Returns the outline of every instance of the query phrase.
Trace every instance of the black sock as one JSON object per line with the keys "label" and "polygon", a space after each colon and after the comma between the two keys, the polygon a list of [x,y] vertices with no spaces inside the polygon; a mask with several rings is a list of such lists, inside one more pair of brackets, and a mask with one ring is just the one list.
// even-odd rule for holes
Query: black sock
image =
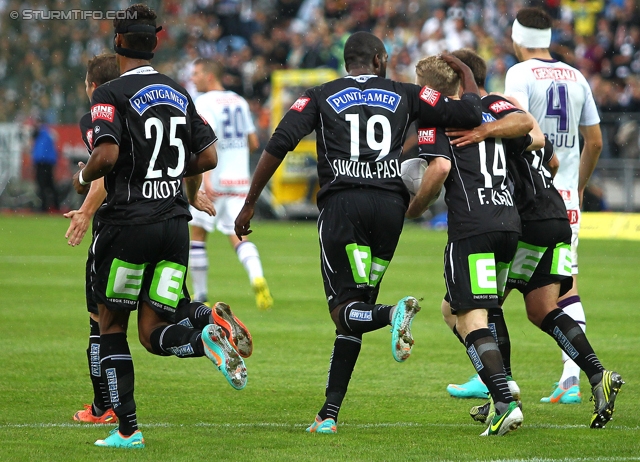
{"label": "black sock", "polygon": [[136,411],[136,406],[134,398],[134,368],[125,332],[114,334],[103,334],[100,338],[100,351],[102,375],[109,392],[112,407],[119,420],[119,430],[122,435],[127,436],[132,434],[138,429]]}
{"label": "black sock", "polygon": [[95,416],[101,416],[107,409],[111,408],[110,400],[101,374],[100,359],[100,336],[99,323],[90,318],[90,328],[89,345],[87,351],[87,356],[89,369],[94,395],[92,406],[92,411]]}
{"label": "black sock", "polygon": [[513,398],[509,390],[507,383],[500,351],[491,332],[488,328],[482,328],[471,332],[466,336],[465,341],[467,352],[478,374],[489,390],[494,400],[498,414],[502,410],[498,404],[512,402]]}
{"label": "black sock", "polygon": [[584,332],[577,322],[573,319],[561,309],[557,308],[549,313],[544,319],[541,324],[540,329],[547,333],[554,338],[563,351],[583,370],[589,379],[590,379],[604,370],[589,342]]}
{"label": "black sock", "polygon": [[452,330],[454,334],[462,344],[466,347],[465,341],[464,340],[460,335],[458,331],[456,326],[454,325]]}
{"label": "black sock", "polygon": [[204,347],[201,338],[201,331],[181,325],[171,324],[157,328],[150,334],[150,341],[154,354],[162,356],[167,356],[172,355],[180,357],[199,357],[204,356]]}
{"label": "black sock", "polygon": [[492,333],[501,353],[506,376],[512,376],[511,365],[511,350],[510,337],[504,317],[503,310],[500,308],[488,309],[488,326]]}
{"label": "black sock", "polygon": [[390,325],[390,313],[393,307],[389,305],[375,305],[362,302],[353,302],[341,308],[339,316],[341,325],[350,333],[359,334],[370,332],[381,328]]}
{"label": "black sock", "polygon": [[326,399],[324,405],[317,415],[323,420],[329,418],[333,419],[337,422],[339,411],[343,400],[346,394],[349,382],[361,349],[362,337],[361,335],[346,336],[338,335],[334,343],[334,347],[330,362],[326,392]]}
{"label": "black sock", "polygon": [[176,324],[201,330],[207,325],[212,323],[211,314],[211,308],[208,307],[200,302],[192,302],[188,303],[181,303],[176,310],[174,319]]}

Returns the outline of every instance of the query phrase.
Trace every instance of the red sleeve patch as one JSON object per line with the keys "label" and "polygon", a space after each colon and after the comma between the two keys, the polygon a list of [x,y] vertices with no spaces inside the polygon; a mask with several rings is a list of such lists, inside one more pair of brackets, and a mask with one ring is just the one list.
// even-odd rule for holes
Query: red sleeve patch
{"label": "red sleeve patch", "polygon": [[290,109],[295,111],[302,112],[305,107],[309,103],[310,99],[309,97],[299,97],[293,104]]}
{"label": "red sleeve patch", "polygon": [[509,102],[504,100],[500,100],[493,103],[488,107],[495,113],[499,113],[506,110],[511,109],[517,109],[514,105]]}
{"label": "red sleeve patch", "polygon": [[421,91],[420,95],[420,99],[421,99],[432,106],[435,106],[439,99],[440,99],[441,93],[429,87],[425,86]]}
{"label": "red sleeve patch", "polygon": [[105,120],[113,123],[115,115],[115,106],[108,104],[96,104],[91,107],[91,111],[92,123],[99,119]]}
{"label": "red sleeve patch", "polygon": [[85,135],[88,143],[90,151],[91,150],[93,150],[93,129],[88,129],[90,130],[87,130]]}
{"label": "red sleeve patch", "polygon": [[435,144],[436,136],[436,128],[418,128],[418,144],[421,145],[431,144]]}
{"label": "red sleeve patch", "polygon": [[208,123],[206,119],[197,111],[196,112],[200,118],[201,118],[205,125],[208,125]]}

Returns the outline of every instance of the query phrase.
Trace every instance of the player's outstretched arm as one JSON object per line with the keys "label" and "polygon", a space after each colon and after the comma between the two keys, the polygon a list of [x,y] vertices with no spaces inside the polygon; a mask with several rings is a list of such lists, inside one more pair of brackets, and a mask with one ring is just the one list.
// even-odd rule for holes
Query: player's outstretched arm
{"label": "player's outstretched arm", "polygon": [[243,207],[235,220],[235,232],[238,238],[242,240],[242,237],[251,233],[250,225],[250,221],[253,216],[255,205],[262,191],[283,160],[271,154],[265,150],[262,154],[259,160],[252,178],[252,182]]}
{"label": "player's outstretched arm", "polygon": [[419,218],[428,208],[437,197],[445,181],[449,174],[451,167],[451,161],[443,157],[435,157],[430,160],[429,165],[425,172],[419,189],[416,195],[410,203],[406,213],[406,218]]}
{"label": "player's outstretched arm", "polygon": [[585,188],[589,181],[597,163],[603,146],[602,136],[600,124],[588,126],[580,126],[579,129],[584,139],[584,146],[581,154],[579,170],[579,178],[578,191],[580,199],[580,206],[582,203],[582,199]]}
{"label": "player's outstretched arm", "polygon": [[[88,193],[84,200],[82,205],[79,210],[73,210],[62,215],[72,220],[65,234],[69,245],[76,246],[81,243],[95,213],[106,198],[107,194],[104,184],[104,180],[101,178],[92,182]],[[79,165],[81,168],[85,165],[80,162]]]}
{"label": "player's outstretched arm", "polygon": [[[102,177],[111,171],[117,161],[119,154],[119,145],[107,139],[95,147],[86,165],[74,175],[73,180],[74,189],[80,194],[84,194],[88,191],[90,182]],[[80,183],[81,178],[85,184]]]}

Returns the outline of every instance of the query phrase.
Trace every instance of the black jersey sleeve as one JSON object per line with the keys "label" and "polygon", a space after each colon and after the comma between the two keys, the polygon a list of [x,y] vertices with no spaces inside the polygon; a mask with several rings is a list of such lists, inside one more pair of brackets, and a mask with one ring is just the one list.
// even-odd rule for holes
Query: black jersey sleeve
{"label": "black jersey sleeve", "polygon": [[201,152],[212,144],[215,143],[218,139],[210,124],[196,111],[195,104],[189,95],[189,108],[191,124],[191,154],[197,154]]}
{"label": "black jersey sleeve", "polygon": [[545,145],[543,149],[543,160],[542,158],[543,163],[548,164],[555,154],[553,145],[547,137],[545,135]]}
{"label": "black jersey sleeve", "polygon": [[91,154],[93,147],[93,127],[91,121],[91,112],[85,113],[80,120],[79,125],[82,139],[86,147],[89,154]]}
{"label": "black jersey sleeve", "polygon": [[496,95],[486,95],[483,100],[483,105],[492,116],[497,120],[501,119],[507,115],[513,113],[519,113],[523,111],[518,108],[510,102],[504,98],[500,96]]}
{"label": "black jersey sleeve", "polygon": [[301,139],[312,132],[318,124],[319,116],[319,110],[317,101],[315,95],[314,89],[308,89],[302,96],[297,99],[282,119],[265,148],[266,151],[278,158],[283,159],[287,153],[295,149]]}
{"label": "black jersey sleeve", "polygon": [[443,157],[451,161],[452,159],[452,155],[450,141],[443,128],[418,128],[418,141],[419,157],[429,161],[436,157]]}
{"label": "black jersey sleeve", "polygon": [[120,146],[122,132],[123,118],[118,110],[117,97],[110,89],[110,85],[102,85],[95,90],[92,96],[91,117],[91,121],[93,128],[93,144],[94,148],[102,141],[111,138]]}
{"label": "black jersey sleeve", "polygon": [[416,111],[415,115],[418,121],[419,126],[436,126],[460,128],[472,128],[478,126],[482,123],[482,104],[479,96],[472,93],[465,93],[460,100],[454,100],[427,86],[421,88],[416,85],[405,84],[409,86],[408,92],[411,102],[415,104]]}

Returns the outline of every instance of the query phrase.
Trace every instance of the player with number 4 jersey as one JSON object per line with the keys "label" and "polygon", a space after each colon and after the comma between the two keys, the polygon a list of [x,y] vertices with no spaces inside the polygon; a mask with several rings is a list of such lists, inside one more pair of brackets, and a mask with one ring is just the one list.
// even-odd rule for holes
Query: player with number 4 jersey
{"label": "player with number 4 jersey", "polygon": [[[523,8],[518,13],[512,29],[514,52],[520,62],[508,70],[505,82],[505,91],[507,95],[515,97],[523,107],[533,115],[552,144],[561,165],[554,179],[554,184],[564,200],[572,231],[571,241],[573,286],[557,303],[560,307],[586,330],[586,319],[577,286],[578,260],[577,248],[580,223],[580,209],[583,192],[594,170],[602,148],[602,137],[599,124],[600,120],[591,90],[584,76],[576,69],[553,58],[549,50],[552,32],[552,21],[547,13],[537,8]],[[551,396],[543,398],[541,402],[560,403],[581,403],[579,384],[580,368],[570,357],[563,353],[564,369],[558,385]],[[580,134],[584,139],[584,148],[580,150]]]}

